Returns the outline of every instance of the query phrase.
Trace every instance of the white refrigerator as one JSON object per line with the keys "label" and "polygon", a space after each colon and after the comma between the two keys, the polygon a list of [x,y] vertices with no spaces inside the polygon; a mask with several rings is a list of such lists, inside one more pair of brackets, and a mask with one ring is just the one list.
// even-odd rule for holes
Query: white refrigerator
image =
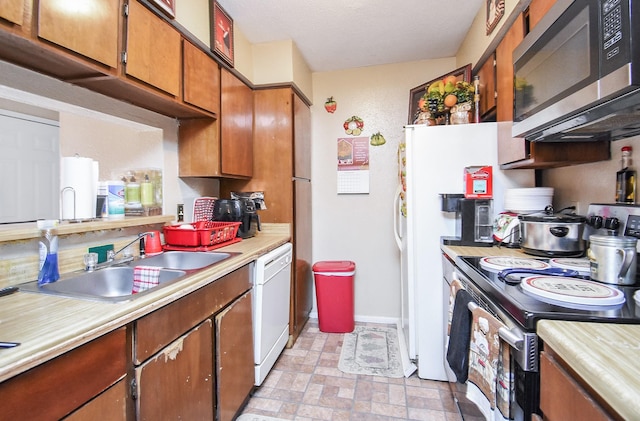
{"label": "white refrigerator", "polygon": [[516,170],[500,171],[497,159],[497,122],[441,126],[411,125],[405,127],[405,142],[399,146],[399,185],[394,204],[394,229],[401,257],[401,319],[398,328],[401,343],[406,376],[411,372],[411,364],[416,363],[419,378],[445,381],[444,360],[444,325],[443,280],[440,244],[440,236],[455,236],[455,213],[441,211],[440,193],[463,193],[464,168],[468,166],[480,166],[491,165],[493,169],[493,204],[494,216],[503,211],[504,189],[534,186],[534,170]]}

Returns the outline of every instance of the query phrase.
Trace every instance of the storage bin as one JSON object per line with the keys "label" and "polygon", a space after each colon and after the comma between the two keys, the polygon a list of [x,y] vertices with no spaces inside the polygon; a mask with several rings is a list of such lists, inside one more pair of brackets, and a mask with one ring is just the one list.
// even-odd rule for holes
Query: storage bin
{"label": "storage bin", "polygon": [[319,331],[331,333],[345,333],[352,332],[355,326],[354,317],[354,289],[355,263],[351,261],[322,261],[314,264],[312,268],[314,274],[319,323]]}

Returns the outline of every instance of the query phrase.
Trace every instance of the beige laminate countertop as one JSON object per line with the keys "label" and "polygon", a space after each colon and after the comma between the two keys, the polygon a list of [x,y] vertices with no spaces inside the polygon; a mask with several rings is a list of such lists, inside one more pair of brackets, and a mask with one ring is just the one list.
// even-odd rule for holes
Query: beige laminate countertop
{"label": "beige laminate countertop", "polygon": [[497,247],[498,246],[488,247],[477,247],[441,245],[441,250],[453,260],[457,257],[462,256],[473,256],[477,257],[494,256],[524,257],[535,258],[535,256],[525,254],[521,249],[517,248]]}
{"label": "beige laminate countertop", "polygon": [[540,320],[537,326],[537,332],[541,339],[556,352],[595,393],[624,419],[640,419],[640,326],[636,325]]}
{"label": "beige laminate countertop", "polygon": [[222,251],[239,252],[240,254],[224,261],[211,268],[196,273],[188,278],[127,302],[109,303],[67,298],[50,295],[20,291],[8,296],[0,297],[0,341],[18,342],[22,345],[8,349],[0,349],[0,382],[5,380],[135,320],[200,288],[241,267],[290,240],[289,224],[263,224],[263,229],[256,236],[217,250]]}

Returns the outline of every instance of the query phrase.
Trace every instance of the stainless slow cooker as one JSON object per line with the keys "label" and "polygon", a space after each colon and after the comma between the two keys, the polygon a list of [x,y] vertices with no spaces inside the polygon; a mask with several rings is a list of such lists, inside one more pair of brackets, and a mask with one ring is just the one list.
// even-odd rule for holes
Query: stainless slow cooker
{"label": "stainless slow cooker", "polygon": [[521,235],[521,247],[525,253],[545,257],[579,257],[585,254],[585,243],[583,239],[586,218],[580,215],[559,213],[554,214],[552,209],[538,213],[523,215],[519,215]]}

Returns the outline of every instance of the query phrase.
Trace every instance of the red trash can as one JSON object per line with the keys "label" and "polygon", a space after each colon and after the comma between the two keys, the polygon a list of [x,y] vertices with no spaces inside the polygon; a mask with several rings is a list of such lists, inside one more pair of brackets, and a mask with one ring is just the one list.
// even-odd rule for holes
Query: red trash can
{"label": "red trash can", "polygon": [[354,285],[355,263],[351,261],[322,261],[314,264],[312,268],[314,274],[319,324],[320,331],[331,333],[348,333],[353,331],[355,326],[354,317]]}

